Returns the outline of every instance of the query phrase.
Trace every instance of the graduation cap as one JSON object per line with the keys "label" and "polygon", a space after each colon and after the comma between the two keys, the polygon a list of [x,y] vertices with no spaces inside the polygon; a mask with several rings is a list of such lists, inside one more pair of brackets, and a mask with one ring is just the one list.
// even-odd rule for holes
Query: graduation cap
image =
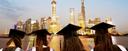
{"label": "graduation cap", "polygon": [[18,37],[22,39],[24,38],[22,37],[24,37],[26,33],[22,31],[14,29],[10,29],[9,36],[9,37],[14,38],[14,37]]}
{"label": "graduation cap", "polygon": [[68,37],[76,35],[76,31],[80,29],[81,27],[71,24],[69,24],[66,26],[57,33],[57,34],[66,36],[70,36]]}
{"label": "graduation cap", "polygon": [[[40,29],[42,30],[33,31],[31,34],[37,35],[36,40],[36,46],[38,46],[40,47],[37,47],[37,50],[35,51],[39,51],[39,49],[43,47],[41,47],[42,45],[46,45],[46,47],[48,43],[47,40],[47,36],[45,35],[52,35],[45,29]],[[40,51],[43,51],[41,49]]]}
{"label": "graduation cap", "polygon": [[102,30],[100,29],[104,30],[102,29],[107,30],[109,28],[113,27],[115,26],[104,22],[102,22],[98,24],[93,26],[94,27],[89,28],[95,30]]}
{"label": "graduation cap", "polygon": [[[64,37],[64,39],[62,51],[86,51],[82,49],[84,49],[82,44],[79,38],[78,39],[77,29],[78,31],[81,27],[71,24],[69,24],[66,26],[57,33],[57,34],[65,36]],[[74,50],[74,48],[75,48],[75,49]]]}
{"label": "graduation cap", "polygon": [[52,35],[45,29],[41,29],[41,30],[34,31],[30,34],[40,35],[43,36],[48,35]]}

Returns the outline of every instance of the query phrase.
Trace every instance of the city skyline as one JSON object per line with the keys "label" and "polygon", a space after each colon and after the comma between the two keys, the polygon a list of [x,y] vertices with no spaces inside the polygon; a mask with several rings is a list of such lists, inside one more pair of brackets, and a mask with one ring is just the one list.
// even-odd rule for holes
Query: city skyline
{"label": "city skyline", "polygon": [[[12,0],[1,0],[0,3],[0,14],[1,12],[0,16],[1,20],[0,18],[0,33],[10,29],[11,28],[13,28],[13,25],[17,23],[16,22],[20,19],[25,21],[26,19],[31,18],[32,18],[32,20],[40,19],[41,18],[47,16],[45,17],[51,16],[51,0],[45,0],[47,1],[39,0],[22,0],[20,1],[16,0],[10,1]],[[118,0],[106,0],[108,1],[100,0],[96,0],[98,1],[92,0],[85,0],[85,12],[86,12],[85,14],[87,19],[86,20],[90,18],[101,17],[99,18],[104,19],[106,17],[110,17],[112,18],[112,22],[116,25],[119,32],[124,33],[128,33],[127,31],[128,27],[127,28],[128,24],[123,22],[127,22],[127,19],[128,8],[127,4],[128,6],[127,0],[122,0],[124,1]],[[65,25],[69,22],[68,20],[70,16],[70,11],[69,13],[70,8],[75,8],[75,15],[76,13],[75,17],[78,17],[78,13],[80,13],[81,4],[81,0],[57,0],[57,16],[59,16],[59,18],[63,25]]]}

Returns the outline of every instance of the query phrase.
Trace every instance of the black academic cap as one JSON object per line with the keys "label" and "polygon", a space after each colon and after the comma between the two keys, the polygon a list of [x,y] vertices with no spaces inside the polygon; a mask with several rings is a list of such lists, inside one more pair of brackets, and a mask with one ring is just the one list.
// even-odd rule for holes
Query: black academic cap
{"label": "black academic cap", "polygon": [[66,26],[57,33],[57,34],[62,35],[67,35],[67,33],[75,32],[81,28],[81,27],[71,24],[69,24]]}
{"label": "black academic cap", "polygon": [[113,27],[115,26],[110,24],[103,22],[100,23],[95,25],[90,28],[90,29],[97,30],[104,29],[105,30],[109,28]]}
{"label": "black academic cap", "polygon": [[40,30],[34,31],[30,34],[42,35],[52,35],[46,30],[48,29],[42,29]]}
{"label": "black academic cap", "polygon": [[18,37],[22,39],[24,38],[22,37],[24,37],[26,33],[22,31],[14,29],[10,29],[9,36],[9,37],[13,38],[11,37]]}

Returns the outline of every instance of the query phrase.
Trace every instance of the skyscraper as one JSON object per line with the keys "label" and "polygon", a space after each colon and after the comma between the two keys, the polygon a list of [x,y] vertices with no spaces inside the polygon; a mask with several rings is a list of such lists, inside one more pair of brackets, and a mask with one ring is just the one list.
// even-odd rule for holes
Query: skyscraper
{"label": "skyscraper", "polygon": [[85,9],[84,4],[84,0],[81,0],[81,12],[78,19],[78,23],[81,28],[82,26],[82,29],[78,32],[81,34],[85,34],[86,21],[85,18]]}
{"label": "skyscraper", "polygon": [[32,25],[31,29],[32,27],[32,31],[40,30],[39,29],[39,22],[36,20]]}
{"label": "skyscraper", "polygon": [[25,32],[27,33],[31,33],[32,29],[31,31],[31,25],[32,27],[31,22],[31,18],[29,19],[25,22]]}
{"label": "skyscraper", "polygon": [[49,27],[50,31],[50,33],[56,34],[56,31],[57,33],[60,27],[59,25],[60,25],[58,21],[58,17],[57,19],[58,16],[56,16],[56,0],[52,0],[51,4],[52,6],[52,13],[51,22]]}
{"label": "skyscraper", "polygon": [[94,24],[99,24],[101,21],[100,17],[96,17],[94,20]]}
{"label": "skyscraper", "polygon": [[41,18],[40,25],[41,30],[42,29],[46,29],[46,19],[45,18]]}
{"label": "skyscraper", "polygon": [[86,22],[85,24],[86,19],[85,21],[86,18],[85,15],[85,11],[84,0],[81,0],[81,19],[83,19],[84,23],[85,26]]}
{"label": "skyscraper", "polygon": [[56,0],[52,0],[51,4],[52,6],[52,20],[55,21],[56,21],[57,17],[56,19]]}
{"label": "skyscraper", "polygon": [[23,27],[23,23],[20,19],[17,23],[15,28],[18,30],[24,31]]}
{"label": "skyscraper", "polygon": [[70,23],[73,24],[75,23],[75,19],[74,12],[74,8],[70,8]]}
{"label": "skyscraper", "polygon": [[81,0],[81,14],[79,20],[80,18],[81,22],[80,26],[83,28],[85,28],[86,24],[85,26],[86,22],[85,24],[86,21],[85,18],[86,20],[85,15],[85,11],[84,0]]}
{"label": "skyscraper", "polygon": [[111,24],[112,24],[112,20],[111,17],[106,17],[105,20],[106,23]]}

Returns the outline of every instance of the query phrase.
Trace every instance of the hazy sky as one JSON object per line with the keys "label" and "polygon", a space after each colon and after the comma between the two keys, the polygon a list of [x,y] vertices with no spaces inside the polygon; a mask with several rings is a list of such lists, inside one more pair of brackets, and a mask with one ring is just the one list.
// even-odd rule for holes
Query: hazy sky
{"label": "hazy sky", "polygon": [[[11,28],[13,28],[13,26],[16,22],[17,21],[19,20],[17,19],[27,20],[25,19],[32,18],[34,20],[42,18],[40,17],[51,16],[51,0],[0,0],[0,33],[2,33],[9,30]],[[97,17],[103,18],[108,17],[112,17],[113,22],[117,27],[118,31],[122,33],[126,33],[127,32],[128,34],[128,22],[127,24],[128,20],[128,0],[85,0],[86,18],[89,19],[87,18],[91,18],[95,19],[93,18]],[[79,11],[80,13],[81,0],[57,0],[57,14],[59,17],[63,25],[67,24],[67,20],[69,19],[69,8],[75,8],[75,13],[77,18]]]}

